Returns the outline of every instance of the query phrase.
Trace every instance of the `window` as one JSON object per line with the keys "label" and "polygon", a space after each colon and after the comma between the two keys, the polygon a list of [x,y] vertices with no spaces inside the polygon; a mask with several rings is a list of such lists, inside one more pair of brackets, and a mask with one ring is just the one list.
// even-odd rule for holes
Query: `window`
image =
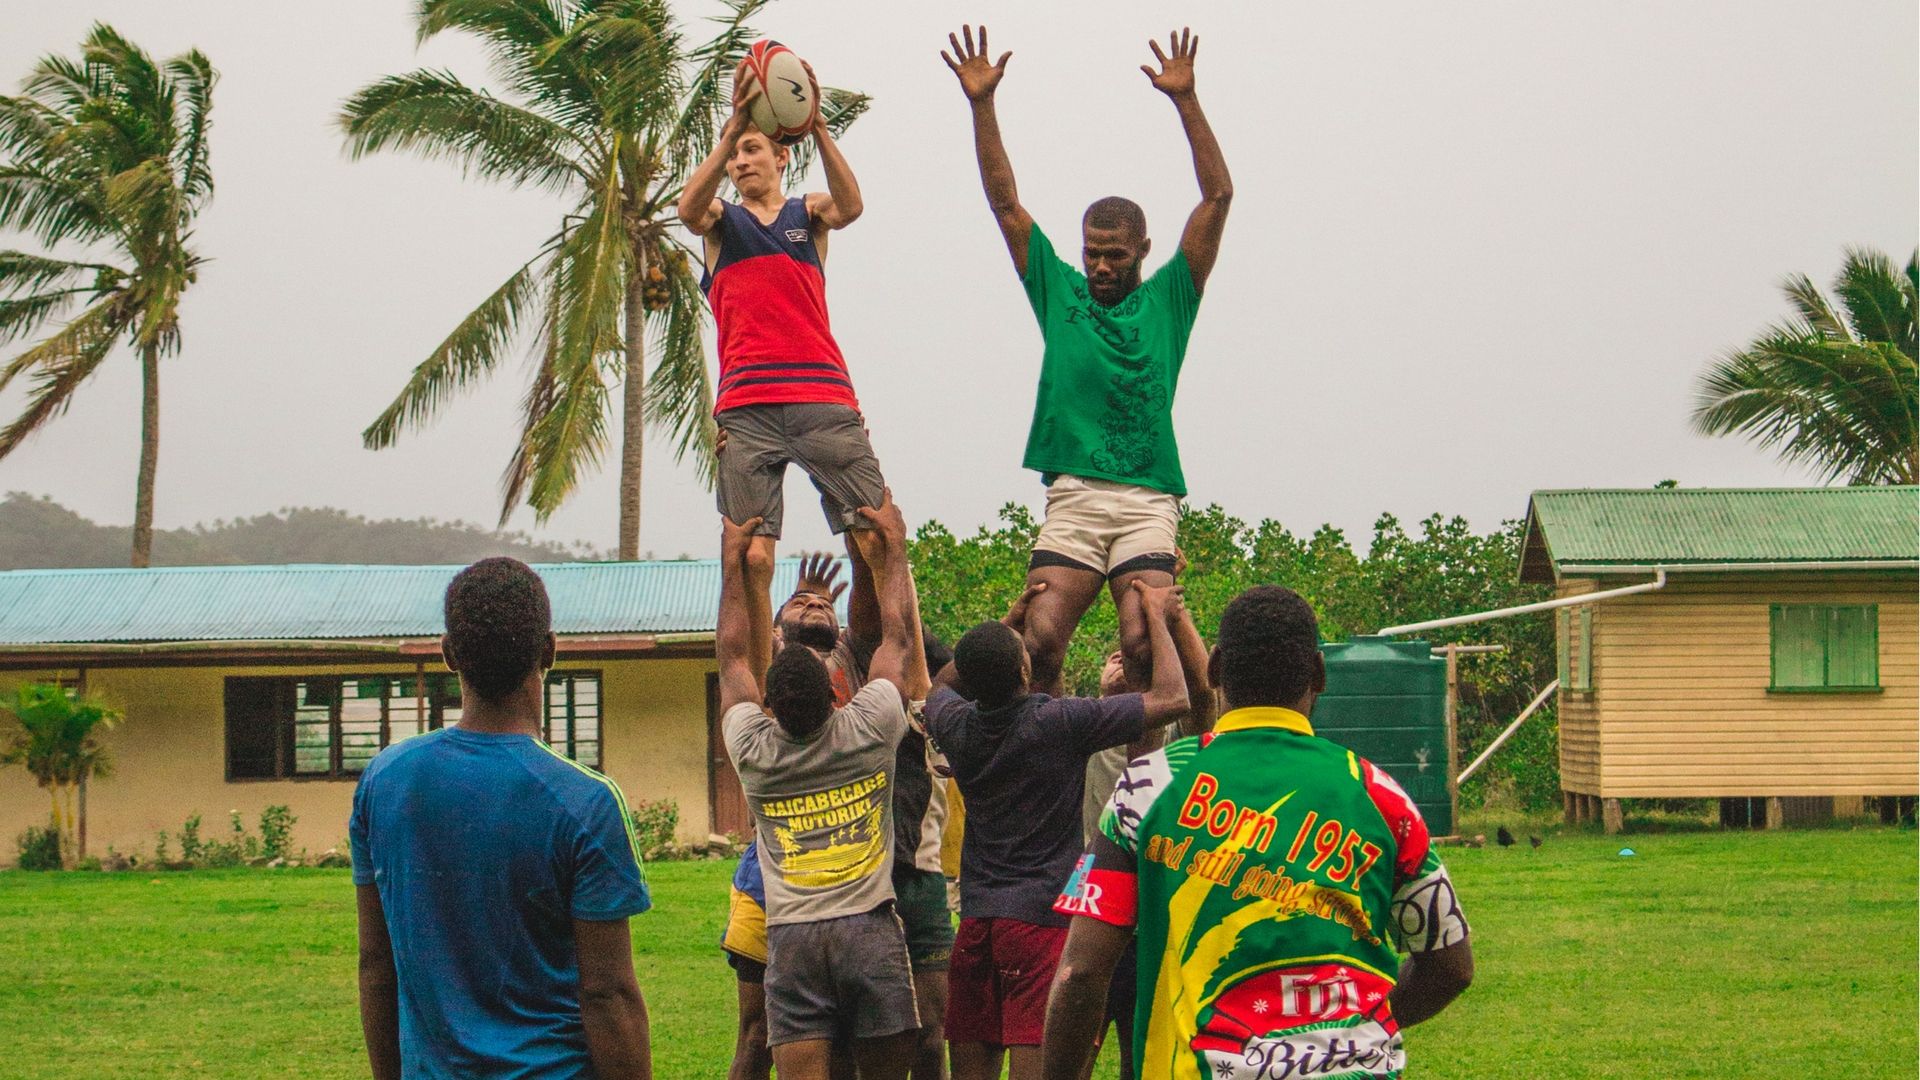
{"label": "window", "polygon": [[[423,687],[412,674],[287,677],[233,677],[226,680],[227,779],[350,778],[357,776],[381,749],[461,719],[459,677],[446,673],[426,675]],[[547,740],[561,753],[590,766],[599,766],[601,701],[599,672],[550,673],[546,686],[545,717]]]}
{"label": "window", "polygon": [[1593,612],[1591,605],[1583,605],[1577,608],[1577,616],[1574,608],[1561,608],[1556,611],[1557,676],[1563,691],[1591,692],[1593,688],[1592,673],[1593,658],[1592,654]]}
{"label": "window", "polygon": [[1879,691],[1878,677],[1877,605],[1793,605],[1775,604],[1770,608],[1771,691]]}
{"label": "window", "polygon": [[576,761],[597,769],[600,764],[600,674],[596,672],[555,672],[548,675],[546,690],[546,737],[550,746]]}

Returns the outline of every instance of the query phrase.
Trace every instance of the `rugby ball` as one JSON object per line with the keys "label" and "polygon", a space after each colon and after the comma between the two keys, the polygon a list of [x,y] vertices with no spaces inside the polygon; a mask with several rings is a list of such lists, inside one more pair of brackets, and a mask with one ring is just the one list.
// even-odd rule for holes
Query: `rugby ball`
{"label": "rugby ball", "polygon": [[757,42],[751,46],[736,72],[736,81],[750,80],[758,83],[763,91],[748,105],[748,118],[765,134],[784,145],[796,144],[810,133],[818,115],[819,93],[817,85],[798,56],[785,46],[769,39]]}

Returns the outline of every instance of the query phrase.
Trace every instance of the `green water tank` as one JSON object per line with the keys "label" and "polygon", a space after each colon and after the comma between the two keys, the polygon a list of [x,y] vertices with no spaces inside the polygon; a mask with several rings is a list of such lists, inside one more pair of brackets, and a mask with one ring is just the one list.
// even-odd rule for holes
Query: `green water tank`
{"label": "green water tank", "polygon": [[1344,746],[1386,770],[1415,801],[1433,836],[1453,835],[1455,826],[1448,782],[1449,757],[1446,724],[1446,662],[1431,655],[1430,643],[1363,635],[1344,642],[1323,644],[1328,687],[1316,701],[1311,718],[1316,734]]}

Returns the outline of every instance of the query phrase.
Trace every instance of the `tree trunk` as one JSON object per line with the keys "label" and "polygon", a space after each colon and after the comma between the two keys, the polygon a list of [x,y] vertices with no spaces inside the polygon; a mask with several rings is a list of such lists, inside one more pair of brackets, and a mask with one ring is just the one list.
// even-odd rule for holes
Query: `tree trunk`
{"label": "tree trunk", "polygon": [[153,537],[154,492],[159,435],[158,346],[149,344],[141,348],[143,402],[140,464],[137,479],[136,504],[132,538],[131,566],[139,568],[150,566]]}
{"label": "tree trunk", "polygon": [[56,784],[48,784],[51,806],[50,821],[56,835],[56,848],[63,869],[68,865],[66,840],[67,830],[63,823],[60,796],[60,786]]}
{"label": "tree trunk", "polygon": [[645,426],[644,421],[646,312],[644,298],[650,243],[635,242],[635,258],[627,282],[625,301],[625,368],[623,424],[619,497],[620,516],[618,558],[625,562],[640,558],[640,519]]}

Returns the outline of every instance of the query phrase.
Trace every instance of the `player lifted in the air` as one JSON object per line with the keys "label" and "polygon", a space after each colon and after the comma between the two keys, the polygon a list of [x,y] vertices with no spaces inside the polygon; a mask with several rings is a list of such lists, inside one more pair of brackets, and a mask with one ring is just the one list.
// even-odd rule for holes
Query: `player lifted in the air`
{"label": "player lifted in the air", "polygon": [[1186,493],[1170,413],[1191,330],[1208,275],[1214,266],[1232,194],[1227,165],[1195,95],[1193,65],[1197,42],[1186,30],[1170,36],[1169,53],[1150,43],[1161,70],[1142,66],[1153,86],[1173,101],[1190,143],[1202,199],[1187,220],[1177,253],[1144,282],[1141,269],[1150,247],[1143,210],[1128,199],[1107,196],[1091,204],[1082,220],[1081,269],[1067,263],[1021,203],[996,118],[994,95],[1011,53],[990,61],[985,26],[976,37],[968,26],[945,55],[972,106],[976,150],[986,194],[1041,328],[1045,351],[1024,464],[1040,472],[1048,487],[1044,522],[1031,557],[1028,582],[1047,586],[1034,601],[1026,636],[1035,688],[1059,694],[1062,658],[1078,622],[1106,584],[1118,608],[1122,642],[1131,676],[1144,684],[1149,667],[1147,630],[1133,580],[1160,587],[1172,583],[1179,501]]}
{"label": "player lifted in the air", "polygon": [[[720,435],[716,488],[720,512],[732,520],[762,519],[748,556],[748,593],[754,626],[771,626],[770,591],[776,541],[782,532],[784,475],[789,462],[802,466],[820,492],[829,525],[835,533],[867,527],[854,510],[881,504],[884,485],[842,354],[830,330],[823,279],[830,231],[851,225],[863,211],[859,185],[821,118],[816,115],[811,133],[829,190],[788,197],[782,186],[790,152],[748,120],[748,105],[762,91],[757,80],[738,80],[733,112],[722,127],[716,147],[690,176],[677,210],[681,221],[704,242],[704,287],[715,319],[720,372],[715,413]],[[755,671],[770,663],[771,640],[763,635],[755,640]],[[731,180],[742,201],[733,204],[717,198],[722,178]]]}

